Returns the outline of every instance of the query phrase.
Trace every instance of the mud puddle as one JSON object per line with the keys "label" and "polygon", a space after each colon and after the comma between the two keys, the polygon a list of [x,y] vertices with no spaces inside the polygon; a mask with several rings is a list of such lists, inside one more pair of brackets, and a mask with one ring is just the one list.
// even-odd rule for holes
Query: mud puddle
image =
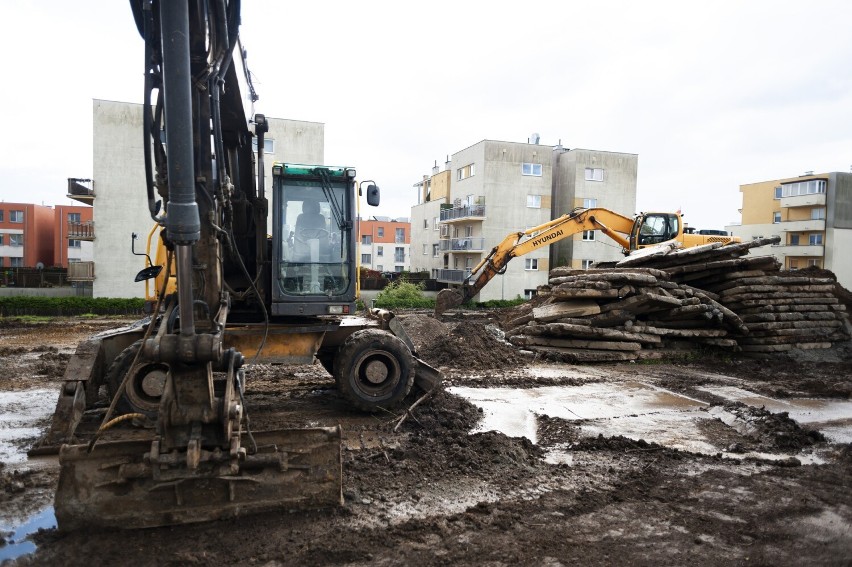
{"label": "mud puddle", "polygon": [[[718,420],[735,429],[741,424],[725,421],[725,413],[703,401],[639,381],[589,383],[578,386],[550,386],[535,388],[488,388],[454,387],[448,390],[468,400],[483,409],[483,418],[476,431],[498,431],[512,437],[525,437],[534,443],[538,443],[537,416],[565,419],[580,428],[580,437],[619,436],[655,443],[673,449],[709,455],[719,454],[738,459],[749,457],[774,460],[786,459],[790,456],[745,451],[729,452],[727,445],[714,436],[706,426],[708,421]],[[727,400],[735,401],[774,412],[788,412],[791,418],[821,431],[831,442],[844,443],[852,441],[852,402],[810,399],[776,400],[738,388],[708,387],[706,391]],[[547,461],[571,464],[571,455],[558,449],[550,451]],[[818,455],[807,451],[796,455],[801,464],[817,464],[825,461]]]}
{"label": "mud puddle", "polygon": [[48,507],[34,515],[17,527],[0,526],[0,534],[4,537],[6,544],[0,548],[0,561],[18,558],[36,551],[36,544],[29,538],[40,530],[56,528],[57,524],[53,507]]}
{"label": "mud puddle", "polygon": [[753,407],[762,407],[771,412],[776,413],[787,412],[790,418],[803,425],[807,425],[820,431],[830,441],[836,443],[852,443],[852,401],[827,399],[803,398],[776,399],[733,386],[703,386],[698,389],[731,401],[740,402]]}
{"label": "mud puddle", "polygon": [[26,451],[33,442],[41,435],[44,427],[55,409],[58,389],[41,388],[28,390],[0,392],[0,461],[6,465],[16,465],[27,461]]}

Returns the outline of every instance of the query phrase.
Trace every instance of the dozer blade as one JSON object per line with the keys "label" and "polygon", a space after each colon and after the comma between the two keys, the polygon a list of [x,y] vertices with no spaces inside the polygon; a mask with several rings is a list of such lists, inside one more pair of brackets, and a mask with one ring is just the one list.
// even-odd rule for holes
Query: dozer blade
{"label": "dozer blade", "polygon": [[[102,442],[89,454],[86,445],[63,445],[59,458],[61,470],[54,506],[60,531],[69,531],[85,527],[142,528],[217,520],[266,511],[293,511],[342,505],[341,431],[339,427],[327,428],[281,430],[253,433],[259,451],[241,462],[238,473],[226,475],[184,474],[183,479],[155,480],[150,466],[146,462],[146,453],[150,454],[152,441],[126,441]],[[244,434],[243,447],[251,447],[249,440]]]}
{"label": "dozer blade", "polygon": [[454,289],[447,288],[438,292],[436,299],[435,310],[435,315],[439,316],[449,309],[459,306],[463,303],[463,297],[460,292]]}

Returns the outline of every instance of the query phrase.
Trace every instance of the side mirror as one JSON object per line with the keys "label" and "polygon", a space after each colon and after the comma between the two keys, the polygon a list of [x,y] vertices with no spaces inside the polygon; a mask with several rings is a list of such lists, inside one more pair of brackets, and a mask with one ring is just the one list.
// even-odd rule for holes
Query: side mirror
{"label": "side mirror", "polygon": [[136,276],[134,282],[140,282],[146,280],[155,278],[159,275],[163,268],[163,266],[159,265],[152,265],[140,271]]}
{"label": "side mirror", "polygon": [[378,186],[374,184],[370,184],[367,188],[367,201],[368,205],[373,206],[378,206],[380,203],[380,191]]}

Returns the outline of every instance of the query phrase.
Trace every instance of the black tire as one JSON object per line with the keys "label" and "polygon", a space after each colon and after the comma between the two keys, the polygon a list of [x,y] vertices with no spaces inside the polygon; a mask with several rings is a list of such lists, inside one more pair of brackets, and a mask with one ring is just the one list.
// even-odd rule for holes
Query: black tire
{"label": "black tire", "polygon": [[376,329],[365,329],[353,333],[346,341],[334,359],[335,379],[341,394],[357,408],[367,411],[391,408],[399,405],[408,394],[414,382],[416,364],[413,356],[403,341],[388,332]]}
{"label": "black tire", "polygon": [[[134,413],[141,413],[151,418],[157,418],[162,388],[164,387],[166,374],[169,370],[168,365],[161,363],[148,362],[140,359],[137,363],[132,377],[128,379],[125,389],[116,405],[116,409],[119,414]],[[106,381],[111,399],[114,398],[138,351],[141,347],[141,341],[137,341],[122,351],[116,358],[107,370]]]}

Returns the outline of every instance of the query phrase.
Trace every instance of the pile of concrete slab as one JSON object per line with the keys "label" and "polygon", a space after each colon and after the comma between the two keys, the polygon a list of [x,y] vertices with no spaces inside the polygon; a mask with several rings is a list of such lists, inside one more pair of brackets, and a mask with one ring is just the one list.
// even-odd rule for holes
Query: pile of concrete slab
{"label": "pile of concrete slab", "polygon": [[802,349],[830,348],[834,343],[849,340],[845,308],[835,295],[835,281],[828,277],[813,277],[794,271],[780,271],[778,262],[771,256],[747,256],[750,249],[779,242],[776,237],[729,245],[714,244],[685,249],[666,246],[633,255],[611,267],[584,270],[557,268],[550,272],[549,285],[541,288],[538,300],[524,305],[507,325],[506,338],[517,346],[571,362],[632,360],[663,356],[675,350],[694,349],[697,345],[755,353],[768,353]]}

